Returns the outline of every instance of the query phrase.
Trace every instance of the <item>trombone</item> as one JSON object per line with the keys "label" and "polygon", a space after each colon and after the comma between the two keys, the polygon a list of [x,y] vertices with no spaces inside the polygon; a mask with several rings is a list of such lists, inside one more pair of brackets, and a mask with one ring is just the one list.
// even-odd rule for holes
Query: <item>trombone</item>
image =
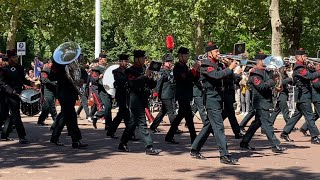
{"label": "trombone", "polygon": [[[252,67],[255,63],[255,61],[249,60],[246,54],[234,55],[220,54],[219,59],[221,62],[227,65],[230,63],[224,59],[230,59],[235,60],[239,62],[239,65]],[[203,60],[204,60],[208,58],[208,54],[206,53],[198,56],[198,60],[202,61]]]}

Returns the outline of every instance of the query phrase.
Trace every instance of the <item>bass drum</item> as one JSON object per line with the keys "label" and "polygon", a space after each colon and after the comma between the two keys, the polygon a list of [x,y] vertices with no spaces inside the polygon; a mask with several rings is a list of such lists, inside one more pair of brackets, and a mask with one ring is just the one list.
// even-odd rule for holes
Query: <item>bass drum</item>
{"label": "bass drum", "polygon": [[38,91],[34,89],[27,89],[22,91],[20,96],[21,102],[21,110],[23,114],[29,116],[33,116],[39,113],[41,109],[41,93]]}
{"label": "bass drum", "polygon": [[112,71],[118,68],[119,66],[119,64],[115,64],[108,66],[104,73],[102,81],[104,87],[107,93],[112,96],[113,99],[115,97],[116,89],[114,87],[114,80],[115,82],[114,77]]}

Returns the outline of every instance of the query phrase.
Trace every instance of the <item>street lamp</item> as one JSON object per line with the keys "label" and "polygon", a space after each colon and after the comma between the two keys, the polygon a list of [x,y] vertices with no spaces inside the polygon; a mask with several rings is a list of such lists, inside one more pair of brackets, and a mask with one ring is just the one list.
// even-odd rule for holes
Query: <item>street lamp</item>
{"label": "street lamp", "polygon": [[95,0],[95,57],[96,59],[99,55],[101,50],[101,0]]}

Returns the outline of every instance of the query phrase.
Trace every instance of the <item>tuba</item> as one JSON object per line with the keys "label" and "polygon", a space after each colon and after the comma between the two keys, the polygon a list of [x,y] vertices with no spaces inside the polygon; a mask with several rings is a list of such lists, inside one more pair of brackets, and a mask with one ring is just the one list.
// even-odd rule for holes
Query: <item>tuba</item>
{"label": "tuba", "polygon": [[77,43],[73,42],[65,42],[57,47],[54,52],[53,54],[53,58],[55,62],[61,65],[65,65],[65,70],[67,77],[80,95],[84,94],[84,89],[82,88],[83,80],[81,80],[81,71],[80,66],[78,62],[78,57],[79,57],[81,53],[81,49],[79,45]]}
{"label": "tuba", "polygon": [[284,62],[282,58],[278,56],[270,56],[264,59],[264,65],[266,66],[266,70],[268,71],[272,71],[273,75],[273,77],[277,77],[276,82],[276,84],[273,90],[273,98],[274,108],[275,108],[277,100],[280,94],[282,87],[282,72],[283,68],[282,67],[284,66]]}

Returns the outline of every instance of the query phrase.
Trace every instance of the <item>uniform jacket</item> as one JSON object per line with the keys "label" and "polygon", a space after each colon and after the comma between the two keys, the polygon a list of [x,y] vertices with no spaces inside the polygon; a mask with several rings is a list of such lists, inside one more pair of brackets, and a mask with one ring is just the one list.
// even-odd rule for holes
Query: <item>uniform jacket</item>
{"label": "uniform jacket", "polygon": [[311,102],[311,92],[312,94],[311,80],[313,80],[319,77],[320,77],[320,72],[309,72],[306,68],[301,62],[297,61],[294,67],[293,74],[293,82],[296,87],[295,90],[294,95],[295,93],[295,101],[298,103],[307,102]]}
{"label": "uniform jacket", "polygon": [[251,84],[252,90],[253,107],[256,109],[263,109],[268,110],[273,108],[272,97],[273,97],[272,93],[272,89],[275,85],[275,84],[274,80],[270,78],[267,72],[263,69],[254,68],[250,73],[249,82]]}
{"label": "uniform jacket", "polygon": [[175,84],[174,80],[173,71],[169,69],[162,69],[161,73],[161,77],[160,78],[157,82],[157,87],[156,85],[155,92],[157,92],[159,94],[159,98],[162,99],[174,99],[175,95]]}
{"label": "uniform jacket", "polygon": [[130,93],[130,107],[133,108],[144,108],[148,107],[148,100],[150,93],[150,89],[153,89],[156,85],[156,81],[145,76],[145,68],[139,67],[133,65],[129,68],[125,70],[126,75],[128,80],[128,85]]}
{"label": "uniform jacket", "polygon": [[177,64],[176,62],[174,69],[173,68],[173,73],[176,84],[176,94],[175,92],[176,98],[177,100],[181,100],[192,101],[193,97],[193,82],[198,80],[198,79],[200,76],[199,72],[193,69],[191,71],[188,66],[185,64],[178,62]]}

